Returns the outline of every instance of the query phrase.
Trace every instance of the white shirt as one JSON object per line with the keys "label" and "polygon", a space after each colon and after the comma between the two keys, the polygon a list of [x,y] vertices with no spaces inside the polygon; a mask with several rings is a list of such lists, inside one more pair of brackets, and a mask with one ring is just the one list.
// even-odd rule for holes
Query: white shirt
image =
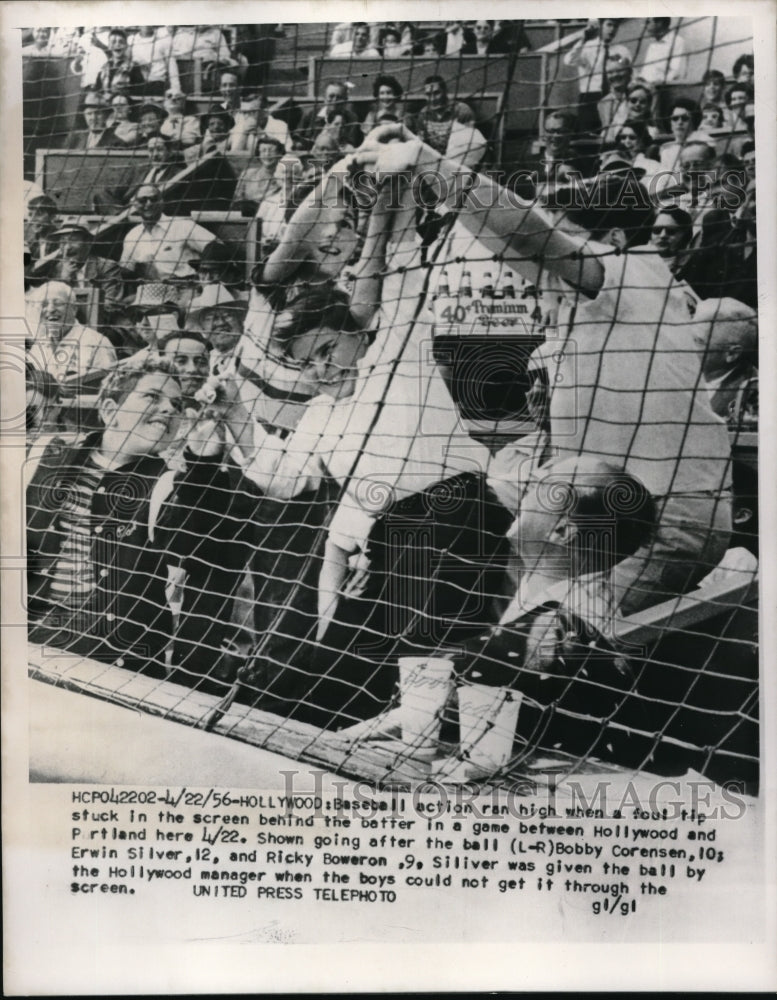
{"label": "white shirt", "polygon": [[190,258],[198,257],[206,246],[215,239],[214,235],[190,219],[182,218],[172,218],[163,214],[153,226],[148,228],[143,224],[134,227],[125,238],[120,261],[122,265],[138,263],[153,263],[160,278],[193,276],[193,270],[188,263]]}
{"label": "white shirt", "polygon": [[59,342],[54,342],[45,334],[45,328],[40,329],[32,349],[37,363],[58,380],[77,375],[82,376],[92,371],[105,369],[117,363],[116,353],[110,341],[96,330],[75,323]]}
{"label": "white shirt", "polygon": [[175,91],[180,91],[180,82],[176,59],[172,55],[173,44],[171,38],[165,29],[157,29],[152,36],[146,37],[136,34],[131,39],[129,52],[132,62],[141,67],[148,82],[169,82],[169,88]]}
{"label": "white shirt", "polygon": [[676,31],[671,30],[660,40],[653,39],[648,45],[639,75],[645,80],[651,83],[660,83],[686,80],[688,68],[685,42]]}
{"label": "white shirt", "polygon": [[[638,477],[654,496],[718,491],[730,485],[729,459],[730,447],[726,426],[712,411],[703,385],[699,353],[687,332],[691,317],[688,297],[652,248],[641,247],[616,255],[611,247],[589,242],[589,248],[598,253],[605,274],[603,286],[593,299],[564,290],[565,307],[560,315],[556,369],[549,370],[551,442],[559,458],[586,454],[600,457]],[[569,324],[571,306],[576,307],[571,328]]]}

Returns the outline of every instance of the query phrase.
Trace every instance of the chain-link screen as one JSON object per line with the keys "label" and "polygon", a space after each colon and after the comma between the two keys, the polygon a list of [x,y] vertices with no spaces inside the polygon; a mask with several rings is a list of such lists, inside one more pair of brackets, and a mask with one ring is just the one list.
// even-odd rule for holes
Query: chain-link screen
{"label": "chain-link screen", "polygon": [[671,775],[689,770],[758,787],[758,362],[753,61],[747,18],[577,20],[40,28],[23,32],[27,419],[27,526],[29,655],[33,676],[386,785],[432,775],[454,783],[612,767]]}

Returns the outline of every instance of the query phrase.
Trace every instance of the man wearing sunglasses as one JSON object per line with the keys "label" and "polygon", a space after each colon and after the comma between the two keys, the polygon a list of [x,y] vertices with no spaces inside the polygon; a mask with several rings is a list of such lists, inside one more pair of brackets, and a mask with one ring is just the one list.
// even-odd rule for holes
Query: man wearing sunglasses
{"label": "man wearing sunglasses", "polygon": [[137,190],[134,200],[135,209],[142,222],[129,231],[124,241],[120,263],[125,270],[134,277],[150,279],[192,278],[194,274],[188,262],[193,257],[199,257],[206,246],[215,239],[214,235],[190,219],[169,217],[163,213],[162,197],[159,188],[152,184],[144,184]]}

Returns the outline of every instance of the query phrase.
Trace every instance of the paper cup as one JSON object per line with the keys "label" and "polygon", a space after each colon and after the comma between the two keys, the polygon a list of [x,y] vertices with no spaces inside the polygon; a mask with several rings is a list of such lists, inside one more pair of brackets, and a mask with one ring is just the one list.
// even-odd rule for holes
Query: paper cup
{"label": "paper cup", "polygon": [[453,664],[452,659],[423,657],[399,657],[400,711],[403,741],[417,749],[426,750],[435,746],[439,737],[442,711],[451,691]]}
{"label": "paper cup", "polygon": [[461,757],[474,767],[487,772],[493,772],[506,765],[511,757],[522,693],[505,688],[476,684],[462,684],[458,692]]}

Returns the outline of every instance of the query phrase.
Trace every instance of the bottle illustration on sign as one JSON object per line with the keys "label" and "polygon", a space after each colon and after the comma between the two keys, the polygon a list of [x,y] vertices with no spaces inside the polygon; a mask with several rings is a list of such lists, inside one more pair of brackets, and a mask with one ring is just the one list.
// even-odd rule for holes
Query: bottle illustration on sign
{"label": "bottle illustration on sign", "polygon": [[514,299],[516,296],[514,280],[513,275],[511,271],[506,271],[504,275],[503,286],[504,297]]}
{"label": "bottle illustration on sign", "polygon": [[480,291],[482,299],[487,297],[492,298],[494,294],[494,289],[493,280],[491,272],[484,272],[483,284]]}
{"label": "bottle illustration on sign", "polygon": [[463,270],[459,293],[459,297],[465,299],[472,299],[473,292],[472,285],[472,278],[470,270]]}

